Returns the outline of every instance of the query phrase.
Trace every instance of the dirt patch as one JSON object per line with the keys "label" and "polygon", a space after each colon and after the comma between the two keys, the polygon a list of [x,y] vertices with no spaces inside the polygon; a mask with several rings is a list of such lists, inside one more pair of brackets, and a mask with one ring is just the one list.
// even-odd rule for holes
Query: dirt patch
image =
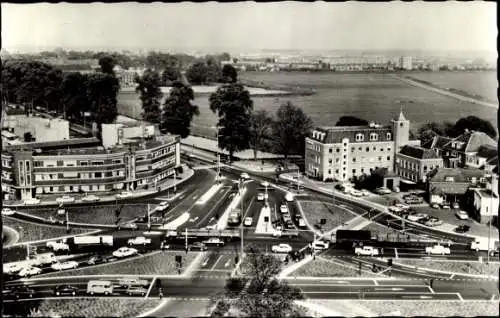
{"label": "dirt patch", "polygon": [[343,264],[334,261],[321,258],[317,258],[309,262],[304,265],[293,272],[287,276],[295,277],[293,276],[302,277],[369,277],[376,277],[377,275],[373,273],[368,272],[364,270],[359,275],[359,270],[353,265],[347,264]]}
{"label": "dirt patch", "polygon": [[315,225],[319,224],[321,219],[325,219],[326,223],[320,227],[323,232],[327,232],[335,228],[340,226],[358,216],[357,215],[329,203],[310,201],[299,201],[298,199],[297,204],[302,210],[306,219],[307,219],[310,225],[319,229]]}
{"label": "dirt patch", "polygon": [[497,261],[493,263],[491,261],[490,264],[476,262],[438,261],[417,260],[409,259],[399,259],[396,263],[425,268],[433,269],[441,271],[458,273],[480,275],[484,275],[497,276],[500,264],[497,259]]}

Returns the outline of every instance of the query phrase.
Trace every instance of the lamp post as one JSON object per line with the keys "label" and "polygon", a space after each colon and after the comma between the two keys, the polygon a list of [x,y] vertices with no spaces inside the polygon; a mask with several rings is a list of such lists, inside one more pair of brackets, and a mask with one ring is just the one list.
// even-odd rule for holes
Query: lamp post
{"label": "lamp post", "polygon": [[216,133],[217,145],[216,143],[217,151],[217,175],[216,177],[217,183],[220,183],[220,160],[219,143],[219,126],[213,126],[211,127],[216,129]]}
{"label": "lamp post", "polygon": [[[244,252],[244,238],[243,221],[240,225],[241,237],[241,243],[240,252],[241,254],[240,258],[240,262],[244,261],[243,260]],[[243,216],[243,203],[242,192],[243,180],[241,177],[240,180],[238,184],[238,189],[240,197],[240,207],[242,218]]]}

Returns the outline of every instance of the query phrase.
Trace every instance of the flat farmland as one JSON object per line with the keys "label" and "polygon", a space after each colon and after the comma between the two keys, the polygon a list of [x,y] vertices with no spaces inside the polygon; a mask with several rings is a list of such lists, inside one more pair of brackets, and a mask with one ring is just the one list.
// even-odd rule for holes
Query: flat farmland
{"label": "flat farmland", "polygon": [[[496,117],[496,109],[459,100],[404,83],[388,74],[362,73],[326,73],[318,74],[302,72],[298,73],[283,73],[248,72],[239,74],[242,80],[251,80],[270,85],[285,85],[314,89],[316,94],[305,96],[292,95],[288,96],[271,97],[253,96],[255,110],[265,109],[274,114],[279,106],[289,100],[296,105],[301,107],[312,118],[315,125],[334,125],[340,117],[348,114],[381,123],[387,123],[399,113],[401,106],[404,107],[405,116],[410,120],[413,128],[430,121],[455,121],[459,118],[470,115],[475,115],[493,122]],[[209,109],[208,95],[195,97],[194,104],[199,105],[200,115],[193,120],[192,132],[201,135],[215,135],[215,130],[211,128],[217,121],[217,117]],[[125,115],[137,118],[141,115],[141,108],[138,95],[132,92],[120,92],[118,98],[119,112]],[[407,74],[418,78],[420,72]],[[456,73],[458,76],[465,73]],[[490,79],[484,80],[489,83]]]}

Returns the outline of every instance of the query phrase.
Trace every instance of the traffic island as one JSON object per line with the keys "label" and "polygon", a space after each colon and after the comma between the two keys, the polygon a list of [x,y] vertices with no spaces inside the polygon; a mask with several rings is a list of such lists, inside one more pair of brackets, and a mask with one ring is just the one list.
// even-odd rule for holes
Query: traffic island
{"label": "traffic island", "polygon": [[307,262],[302,266],[288,274],[288,277],[379,277],[383,276],[369,270],[365,267],[362,267],[361,274],[358,266],[341,260],[334,260],[326,259],[317,255],[316,258]]}
{"label": "traffic island", "polygon": [[495,260],[492,256],[493,261],[488,264],[485,263],[485,258],[483,263],[476,261],[459,261],[451,260],[447,261],[439,260],[440,261],[428,260],[403,259],[399,259],[394,264],[416,268],[432,272],[433,271],[445,272],[451,275],[469,275],[479,277],[489,277],[498,279],[498,274],[500,263],[497,257]]}
{"label": "traffic island", "polygon": [[271,208],[268,206],[264,206],[261,210],[256,227],[255,232],[255,234],[261,234],[272,235],[275,231],[275,230],[271,222]]}

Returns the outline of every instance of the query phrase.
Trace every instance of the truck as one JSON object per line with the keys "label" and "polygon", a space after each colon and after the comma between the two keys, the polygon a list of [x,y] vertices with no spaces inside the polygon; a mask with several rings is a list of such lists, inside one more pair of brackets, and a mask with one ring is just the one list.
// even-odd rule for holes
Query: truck
{"label": "truck", "polygon": [[471,249],[477,251],[475,252],[484,251],[488,251],[492,256],[499,248],[499,240],[491,239],[489,241],[489,248],[488,245],[488,238],[476,238],[471,244]]}
{"label": "truck", "polygon": [[105,235],[101,236],[76,236],[72,239],[75,245],[80,247],[89,246],[99,246],[104,245],[109,246],[113,246],[113,236],[111,235]]}
{"label": "truck", "polygon": [[379,252],[377,248],[374,248],[370,246],[365,246],[361,247],[356,247],[354,252],[355,252],[356,255],[370,256],[374,256],[379,255]]}

